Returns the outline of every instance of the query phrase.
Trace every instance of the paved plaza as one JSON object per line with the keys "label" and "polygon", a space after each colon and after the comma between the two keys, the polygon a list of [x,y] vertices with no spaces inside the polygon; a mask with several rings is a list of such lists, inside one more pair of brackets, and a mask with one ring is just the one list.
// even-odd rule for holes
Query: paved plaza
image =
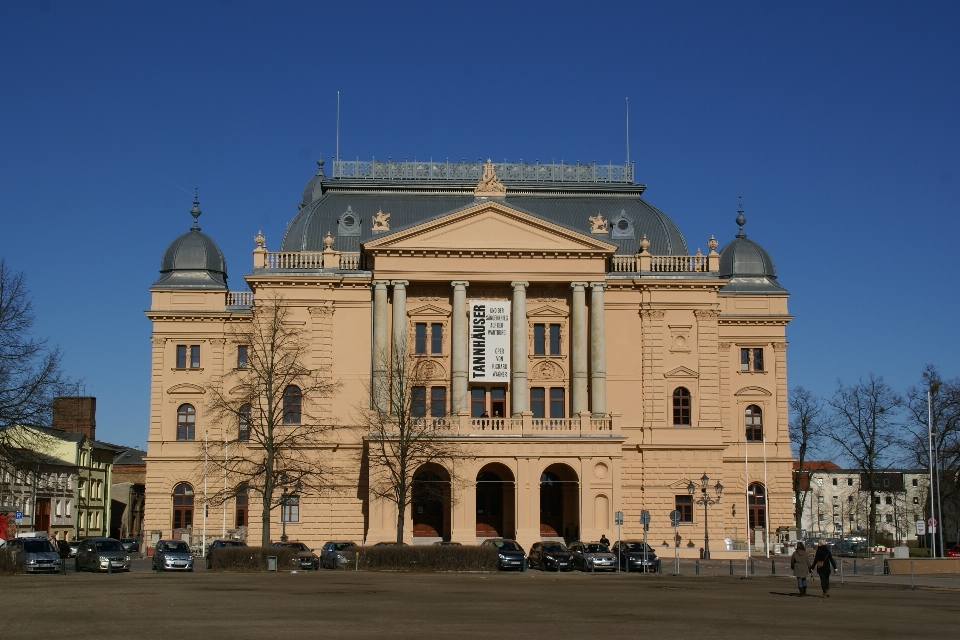
{"label": "paved plaza", "polygon": [[65,576],[10,576],[0,578],[4,598],[4,637],[47,636],[65,638],[287,638],[320,637],[367,638],[483,638],[640,638],[937,638],[956,637],[960,623],[960,576],[924,576],[911,591],[908,576],[858,576],[832,588],[830,599],[821,600],[815,579],[810,581],[813,597],[797,598],[794,579],[785,575],[752,577],[542,573],[535,571],[513,574],[425,574],[336,571],[254,574],[198,572],[190,574],[154,574],[137,567],[132,573],[116,575],[69,573]]}

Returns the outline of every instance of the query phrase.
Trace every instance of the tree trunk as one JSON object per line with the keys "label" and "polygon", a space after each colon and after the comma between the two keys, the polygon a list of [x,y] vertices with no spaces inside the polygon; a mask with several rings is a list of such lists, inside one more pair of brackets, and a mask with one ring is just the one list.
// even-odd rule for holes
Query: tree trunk
{"label": "tree trunk", "polygon": [[270,488],[264,491],[262,509],[262,539],[261,546],[269,546],[271,543],[271,515],[272,493],[272,486]]}
{"label": "tree trunk", "polygon": [[398,504],[398,509],[396,537],[396,541],[398,545],[403,543],[404,526],[405,518],[405,501],[400,501]]}

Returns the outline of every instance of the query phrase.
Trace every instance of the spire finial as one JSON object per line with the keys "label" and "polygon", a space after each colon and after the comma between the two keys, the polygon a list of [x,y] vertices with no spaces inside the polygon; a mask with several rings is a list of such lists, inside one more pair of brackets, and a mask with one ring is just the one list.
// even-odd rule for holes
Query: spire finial
{"label": "spire finial", "polygon": [[191,208],[190,213],[193,216],[194,222],[190,230],[195,230],[199,231],[201,229],[198,225],[198,219],[201,214],[199,206],[198,195],[198,188],[199,187],[195,186],[195,194],[193,203],[193,207]]}
{"label": "spire finial", "polygon": [[746,238],[746,235],[743,230],[743,227],[746,222],[746,219],[743,212],[742,199],[742,195],[739,195],[738,213],[737,217],[735,221],[739,227],[739,231],[736,237],[739,238]]}

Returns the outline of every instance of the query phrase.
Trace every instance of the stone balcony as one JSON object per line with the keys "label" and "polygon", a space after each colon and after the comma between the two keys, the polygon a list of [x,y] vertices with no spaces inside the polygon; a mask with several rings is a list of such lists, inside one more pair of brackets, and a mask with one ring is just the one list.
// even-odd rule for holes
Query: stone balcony
{"label": "stone balcony", "polygon": [[523,412],[522,417],[499,418],[473,418],[465,411],[456,416],[433,418],[418,418],[417,428],[443,435],[479,437],[547,437],[573,438],[582,437],[619,438],[619,413],[611,413],[595,418],[588,412],[581,413],[578,417],[566,418],[534,418],[532,412]]}

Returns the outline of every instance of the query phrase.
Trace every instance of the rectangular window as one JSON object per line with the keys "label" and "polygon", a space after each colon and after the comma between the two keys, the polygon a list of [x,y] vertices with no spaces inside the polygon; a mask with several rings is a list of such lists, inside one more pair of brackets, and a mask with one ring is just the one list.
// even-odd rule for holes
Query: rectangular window
{"label": "rectangular window", "polygon": [[549,351],[550,355],[560,355],[560,324],[549,324]]}
{"label": "rectangular window", "polygon": [[750,353],[750,349],[744,348],[740,348],[741,360],[741,371],[749,371],[750,369],[749,359]]}
{"label": "rectangular window", "polygon": [[545,389],[540,387],[534,387],[530,389],[530,409],[535,419],[541,419],[545,418]]}
{"label": "rectangular window", "polygon": [[912,482],[912,486],[917,487],[918,485],[918,479],[913,479]]}
{"label": "rectangular window", "polygon": [[426,386],[415,386],[411,388],[411,400],[410,413],[412,417],[425,417],[426,413]]}
{"label": "rectangular window", "polygon": [[293,523],[299,522],[299,496],[295,495],[286,496],[282,509],[282,522]]}
{"label": "rectangular window", "polygon": [[440,323],[433,323],[431,326],[431,354],[442,354],[443,325]]}
{"label": "rectangular window", "polygon": [[835,486],[839,485],[838,484],[838,480],[837,478],[833,478],[832,480],[832,484]]}
{"label": "rectangular window", "polygon": [[892,497],[888,496],[887,496],[885,500],[885,501],[887,505],[891,505],[893,504],[893,500]]}
{"label": "rectangular window", "polygon": [[550,388],[550,418],[565,418],[565,390],[561,387]]}
{"label": "rectangular window", "polygon": [[753,371],[764,371],[764,367],[763,348],[753,348]]}
{"label": "rectangular window", "polygon": [[191,345],[190,348],[190,368],[200,368],[200,345]]}
{"label": "rectangular window", "polygon": [[187,345],[177,345],[176,350],[176,368],[181,369],[186,368],[187,364],[187,359],[186,361],[187,353]]}
{"label": "rectangular window", "polygon": [[853,514],[849,514],[848,517],[848,521],[852,523],[853,521],[854,523],[854,516]]}
{"label": "rectangular window", "polygon": [[506,416],[506,389],[501,387],[497,387],[490,390],[490,413],[491,417],[500,418]]}
{"label": "rectangular window", "polygon": [[239,345],[237,348],[237,369],[247,369],[248,351],[248,345]]}
{"label": "rectangular window", "polygon": [[824,514],[820,513],[822,514],[818,514],[818,522],[823,522],[825,519]]}
{"label": "rectangular window", "polygon": [[446,416],[446,386],[435,386],[431,388],[430,413],[431,417],[438,418]]}
{"label": "rectangular window", "polygon": [[473,387],[471,390],[471,418],[483,418],[486,411],[486,392],[484,387]]}
{"label": "rectangular window", "polygon": [[875,504],[877,505],[881,505],[881,499],[880,497],[876,497],[875,500]]}
{"label": "rectangular window", "polygon": [[545,355],[545,329],[546,325],[542,324],[534,324],[534,355]]}
{"label": "rectangular window", "polygon": [[847,481],[847,486],[853,486],[853,480],[852,478],[848,478]]}
{"label": "rectangular window", "polygon": [[675,508],[680,514],[680,523],[693,523],[693,497],[689,495],[675,495]]}
{"label": "rectangular window", "polygon": [[414,350],[415,354],[426,354],[426,323],[415,323],[415,345]]}
{"label": "rectangular window", "polygon": [[891,514],[887,514],[886,517],[886,522],[888,523],[892,523],[893,521],[893,515]]}
{"label": "rectangular window", "polygon": [[818,504],[823,504],[824,502],[824,496],[820,495],[822,496],[818,496]]}

